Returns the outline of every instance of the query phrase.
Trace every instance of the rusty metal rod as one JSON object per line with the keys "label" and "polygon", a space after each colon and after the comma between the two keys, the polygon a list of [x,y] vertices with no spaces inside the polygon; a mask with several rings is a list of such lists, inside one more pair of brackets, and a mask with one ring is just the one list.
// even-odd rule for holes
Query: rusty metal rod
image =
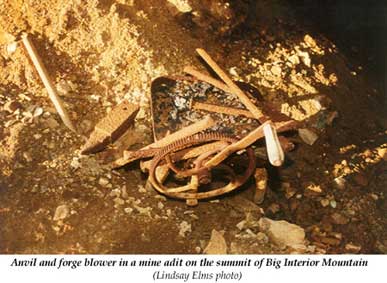
{"label": "rusty metal rod", "polygon": [[[249,98],[231,79],[217,64],[210,56],[205,50],[199,48],[195,50],[200,56],[214,71],[226,84],[230,88],[231,92],[236,95],[250,112],[259,120],[269,120],[263,113]],[[281,166],[284,161],[284,154],[281,145],[278,140],[278,136],[276,130],[272,127],[271,123],[267,123],[263,128],[263,130],[265,137],[267,151],[270,163],[275,166]]]}

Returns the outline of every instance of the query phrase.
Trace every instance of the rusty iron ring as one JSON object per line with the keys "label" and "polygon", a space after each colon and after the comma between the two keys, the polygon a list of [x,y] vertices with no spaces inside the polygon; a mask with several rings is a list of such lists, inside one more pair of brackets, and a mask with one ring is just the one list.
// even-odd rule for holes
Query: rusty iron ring
{"label": "rusty iron ring", "polygon": [[[191,185],[174,188],[168,188],[158,181],[155,174],[156,169],[161,161],[162,161],[170,154],[176,151],[181,150],[194,144],[217,140],[222,140],[223,136],[209,134],[202,134],[202,137],[207,137],[207,139],[203,141],[203,139],[197,139],[196,143],[194,138],[180,141],[178,149],[176,149],[176,146],[171,146],[166,149],[160,151],[153,159],[149,173],[149,181],[157,191],[168,196],[181,199],[200,199],[209,198],[230,192],[245,183],[255,170],[256,162],[256,158],[253,149],[250,147],[246,148],[246,152],[249,159],[248,167],[247,168],[243,175],[236,178],[223,187],[206,192],[196,192],[199,184],[198,178],[195,174],[191,176]],[[187,191],[194,191],[192,192],[185,192]],[[209,171],[212,168],[208,168]]]}

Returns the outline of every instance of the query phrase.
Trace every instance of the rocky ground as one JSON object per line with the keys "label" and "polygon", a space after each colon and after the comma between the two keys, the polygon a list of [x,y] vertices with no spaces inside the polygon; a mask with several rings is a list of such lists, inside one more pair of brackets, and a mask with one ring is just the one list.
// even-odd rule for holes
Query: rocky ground
{"label": "rocky ground", "polygon": [[[251,3],[242,0],[239,6],[224,5],[226,1],[208,1],[222,5],[198,6],[187,1],[167,1],[105,0],[83,1],[46,0],[38,3],[20,0],[5,2],[0,9],[0,253],[184,253],[223,252],[232,253],[387,253],[386,227],[387,149],[387,129],[383,97],[363,75],[364,66],[357,66],[342,54],[335,44],[292,19],[289,7],[281,1],[261,1],[253,7],[261,17],[252,20],[247,12]],[[100,162],[99,156],[82,156],[79,151],[96,122],[122,100],[127,99],[142,106],[131,133],[143,146],[151,141],[149,98],[151,81],[161,75],[180,74],[186,65],[203,66],[194,54],[197,47],[205,48],[235,79],[250,83],[260,91],[264,99],[277,105],[281,112],[299,121],[309,130],[300,132],[296,149],[288,154],[285,165],[278,169],[272,167],[263,158],[258,165],[269,170],[268,187],[263,204],[253,203],[254,185],[252,181],[236,192],[214,200],[200,202],[197,207],[187,207],[186,203],[161,196],[146,184],[146,176],[135,166],[114,171]],[[18,40],[23,31],[32,34],[34,42],[80,133],[72,133],[63,125]]]}

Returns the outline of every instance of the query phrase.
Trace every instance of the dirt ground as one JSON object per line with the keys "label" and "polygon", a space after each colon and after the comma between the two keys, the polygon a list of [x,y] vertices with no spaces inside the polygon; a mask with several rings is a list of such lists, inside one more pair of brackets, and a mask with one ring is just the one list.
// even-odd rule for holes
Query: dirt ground
{"label": "dirt ground", "polygon": [[[229,253],[247,254],[256,253],[387,253],[386,221],[387,155],[387,127],[383,94],[375,88],[376,82],[363,75],[364,68],[343,55],[333,42],[311,29],[306,28],[291,17],[291,9],[282,1],[261,1],[255,7],[258,18],[240,17],[246,7],[241,5],[241,13],[232,14],[226,5],[218,14],[216,8],[207,11],[199,6],[183,7],[169,3],[189,3],[184,1],[95,0],[91,1],[65,0],[27,1],[4,1],[0,12],[0,252],[8,254],[73,253],[114,254],[137,253],[202,253],[209,242],[213,228],[223,234]],[[141,106],[133,133],[144,146],[152,141],[149,100],[151,80],[163,75],[182,74],[184,66],[191,65],[204,69],[194,50],[199,47],[203,48],[237,80],[250,83],[260,91],[264,99],[277,105],[282,112],[317,133],[318,140],[310,146],[297,137],[296,149],[287,154],[284,166],[275,169],[262,157],[257,164],[267,169],[269,187],[263,203],[258,205],[253,202],[254,182],[250,181],[239,190],[211,201],[201,201],[197,207],[188,207],[184,202],[164,197],[145,184],[147,176],[138,169],[138,164],[112,171],[108,166],[101,163],[98,155],[80,156],[80,149],[95,125],[115,105],[125,98]],[[69,131],[62,123],[18,40],[22,32],[29,32],[80,134]],[[277,243],[274,233],[263,230],[258,221],[262,216],[274,220],[283,220],[296,225],[306,234],[303,244],[296,247]],[[219,17],[230,12],[230,20]]]}

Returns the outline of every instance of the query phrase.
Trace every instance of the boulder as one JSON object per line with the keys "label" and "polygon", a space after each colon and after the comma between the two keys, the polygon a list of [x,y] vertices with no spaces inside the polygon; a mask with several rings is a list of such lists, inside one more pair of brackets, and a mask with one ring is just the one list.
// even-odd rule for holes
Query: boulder
{"label": "boulder", "polygon": [[268,218],[262,217],[258,222],[260,230],[268,235],[271,241],[277,245],[282,246],[286,246],[290,247],[304,244],[305,237],[305,233],[304,229],[297,225],[288,222],[283,220],[277,221],[272,220]]}
{"label": "boulder", "polygon": [[207,246],[204,250],[204,253],[207,254],[227,254],[227,245],[225,240],[222,234],[216,230],[214,228],[212,231],[210,240]]}

